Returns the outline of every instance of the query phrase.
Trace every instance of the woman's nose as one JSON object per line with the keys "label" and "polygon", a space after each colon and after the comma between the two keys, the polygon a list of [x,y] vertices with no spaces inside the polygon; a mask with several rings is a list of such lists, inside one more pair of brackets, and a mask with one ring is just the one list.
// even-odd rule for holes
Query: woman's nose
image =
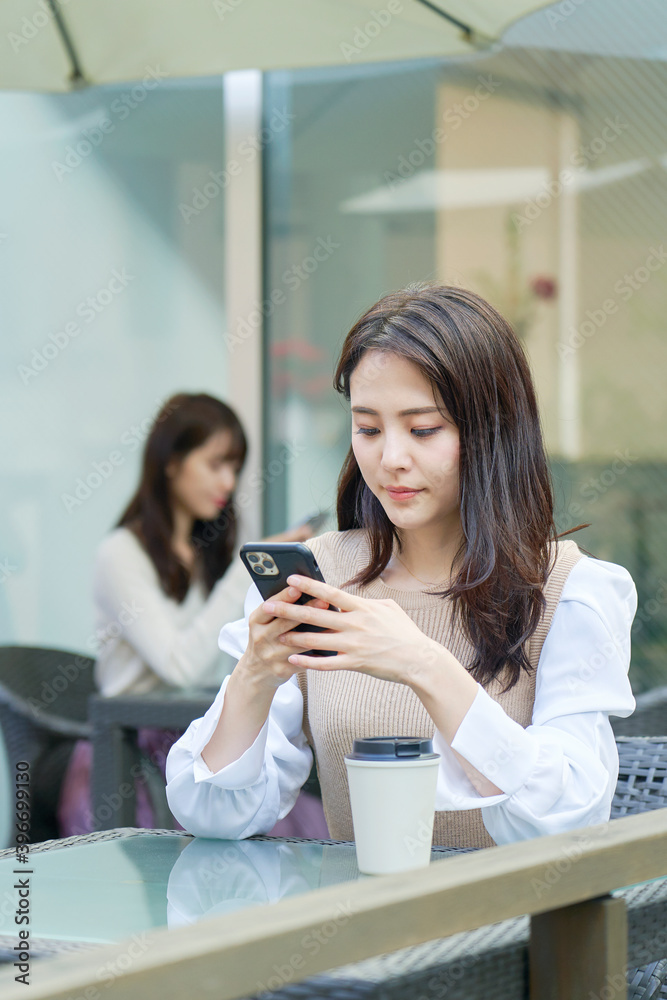
{"label": "woman's nose", "polygon": [[223,466],[221,474],[221,478],[224,489],[229,493],[233,492],[236,486],[237,480],[237,474],[233,468]]}
{"label": "woman's nose", "polygon": [[405,439],[401,436],[393,435],[395,436],[386,435],[381,462],[382,466],[387,469],[407,468],[411,463],[410,456]]}

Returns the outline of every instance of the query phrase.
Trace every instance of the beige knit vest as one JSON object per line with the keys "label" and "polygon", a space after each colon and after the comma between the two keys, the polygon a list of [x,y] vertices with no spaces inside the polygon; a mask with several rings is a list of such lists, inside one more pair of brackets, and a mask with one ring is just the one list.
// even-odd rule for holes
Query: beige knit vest
{"label": "beige knit vest", "polygon": [[[433,738],[435,726],[422,703],[409,687],[352,671],[300,671],[297,678],[304,698],[304,731],[315,755],[326,819],[332,839],[354,840],[344,755],[352,751],[353,738],[386,735],[401,735]],[[445,646],[466,668],[473,662],[474,650],[461,629],[451,630],[451,601],[417,590],[396,590],[385,585],[379,578],[363,588],[358,585],[342,588],[341,584],[352,578],[370,562],[368,538],[363,529],[341,532],[328,532],[305,543],[312,549],[326,582],[352,594],[378,599],[393,599],[426,635]],[[519,681],[505,694],[503,676],[485,685],[487,691],[503,708],[507,714],[525,728],[531,723],[535,692],[535,676],[540,653],[569,572],[582,555],[574,541],[557,542],[557,558],[544,590],[547,603],[543,616],[529,643],[530,673],[522,671]],[[482,822],[480,809],[461,811],[437,811],[435,819],[433,843],[452,846],[485,847],[494,844]]]}

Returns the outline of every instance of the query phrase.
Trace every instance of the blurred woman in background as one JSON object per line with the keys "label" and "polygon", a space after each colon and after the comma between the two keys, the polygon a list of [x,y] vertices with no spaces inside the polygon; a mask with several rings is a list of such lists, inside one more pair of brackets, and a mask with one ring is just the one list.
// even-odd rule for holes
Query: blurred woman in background
{"label": "blurred woman in background", "polygon": [[[250,579],[238,555],[238,514],[233,495],[247,455],[247,440],[237,415],[223,402],[209,395],[179,393],[167,401],[157,416],[145,446],[139,486],[115,528],[102,542],[96,556],[93,588],[96,617],[96,684],[103,695],[137,694],[176,687],[219,686],[231,664],[218,649],[220,627],[242,616]],[[91,744],[80,740],[75,747],[63,786],[58,813],[61,837],[85,833],[95,828],[90,803]],[[163,772],[167,752],[180,733],[144,727],[137,735],[142,753]],[[137,825],[151,827],[155,822],[143,782],[137,784]],[[308,523],[265,540],[274,541],[304,541],[313,534]],[[320,804],[316,799],[305,808],[314,823],[312,836],[327,835]]]}

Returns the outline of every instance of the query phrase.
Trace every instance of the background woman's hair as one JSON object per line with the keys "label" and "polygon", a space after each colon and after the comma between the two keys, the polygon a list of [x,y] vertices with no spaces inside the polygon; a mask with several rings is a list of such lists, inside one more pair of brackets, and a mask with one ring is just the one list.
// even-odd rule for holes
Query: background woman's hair
{"label": "background woman's hair", "polygon": [[[455,559],[450,587],[441,594],[453,599],[455,617],[463,626],[477,652],[470,673],[483,684],[507,667],[507,689],[517,683],[522,669],[530,670],[526,644],[538,624],[545,602],[542,590],[551,567],[551,540],[556,538],[551,480],[544,448],[535,393],[527,360],[521,345],[506,321],[484,300],[470,291],[452,287],[423,285],[388,294],[366,312],[348,333],[334,377],[334,388],[350,400],[350,377],[364,353],[372,348],[390,352],[415,363],[433,386],[436,402],[439,396],[460,433],[460,506],[463,540]],[[338,480],[337,512],[339,530],[365,527],[370,535],[371,561],[350,583],[365,585],[380,575],[391,557],[394,537],[401,552],[399,535],[378,499],[365,484],[351,447]]]}
{"label": "background woman's hair", "polygon": [[[226,430],[231,431],[231,449],[228,457],[243,466],[247,451],[247,443],[241,423],[232,409],[220,400],[204,393],[196,394],[179,393],[171,397],[158,413],[144,449],[141,477],[137,491],[116,525],[133,531],[154,563],[164,592],[179,602],[184,599],[191,582],[191,575],[171,548],[174,528],[167,467],[171,459],[182,460],[189,452],[205,443],[212,434]],[[237,532],[237,513],[233,496],[214,521],[195,520],[192,532],[192,541],[196,551],[201,554],[204,587],[209,592],[231,563]]]}

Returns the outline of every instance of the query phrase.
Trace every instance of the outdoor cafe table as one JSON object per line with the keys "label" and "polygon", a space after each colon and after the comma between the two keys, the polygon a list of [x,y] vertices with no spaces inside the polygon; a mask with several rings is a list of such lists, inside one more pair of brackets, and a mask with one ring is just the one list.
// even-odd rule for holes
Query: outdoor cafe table
{"label": "outdoor cafe table", "polygon": [[[32,982],[39,986],[44,957],[86,951],[113,942],[128,942],[114,966],[102,963],[97,971],[101,989],[112,984],[114,976],[148,948],[146,935],[160,927],[174,928],[293,896],[303,896],[307,908],[309,895],[326,886],[340,886],[340,924],[347,919],[345,884],[374,878],[359,874],[353,843],[261,837],[240,841],[207,840],[179,832],[126,828],[32,845],[30,853]],[[302,956],[287,955],[271,976],[257,980],[255,994],[270,988],[272,999],[317,998],[395,1000],[442,998],[472,1000],[476,997],[515,998],[527,997],[528,917],[520,917],[373,958],[290,984],[291,968],[326,946],[337,930],[334,921],[302,937]],[[667,926],[667,880],[660,880],[622,891],[629,909],[629,963],[641,965],[662,955],[649,955],[645,944]],[[0,852],[0,961],[14,961],[13,949],[17,941],[14,923],[16,854],[13,849]],[[437,847],[431,860],[439,865],[464,851]],[[0,965],[0,994],[13,983],[14,968]]]}
{"label": "outdoor cafe table", "polygon": [[[134,775],[141,774],[136,738],[137,731],[144,727],[185,730],[194,719],[202,717],[213,702],[218,691],[216,688],[191,688],[161,690],[149,693],[105,697],[99,694],[91,695],[88,702],[88,719],[92,728],[93,762],[91,788],[92,807],[96,830],[109,830],[133,825],[135,821]],[[160,797],[159,801],[153,803],[156,810],[156,825],[174,823],[166,805],[161,777],[156,766],[153,772],[160,778],[153,785]]]}

